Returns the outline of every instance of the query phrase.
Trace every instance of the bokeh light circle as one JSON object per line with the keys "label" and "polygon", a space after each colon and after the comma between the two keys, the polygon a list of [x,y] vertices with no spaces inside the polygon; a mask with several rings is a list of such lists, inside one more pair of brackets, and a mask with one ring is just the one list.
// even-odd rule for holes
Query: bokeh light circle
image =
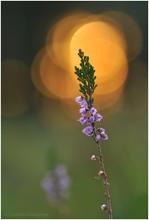
{"label": "bokeh light circle", "polygon": [[129,15],[119,11],[106,11],[102,14],[110,18],[115,20],[118,23],[122,30],[126,40],[127,44],[128,51],[127,52],[127,56],[129,61],[131,61],[135,59],[140,53],[142,49],[143,45],[143,35],[141,29],[135,20],[130,16]]}
{"label": "bokeh light circle", "polygon": [[[72,59],[72,72],[75,65],[79,67],[80,60],[78,56],[78,48],[81,48],[85,54],[89,54],[90,62],[94,67],[96,71],[95,75],[97,76],[96,84],[100,84],[105,86],[97,87],[95,91],[96,94],[102,94],[107,93],[116,89],[122,85],[126,78],[128,70],[126,54],[124,50],[119,41],[113,41],[113,36],[110,40],[109,35],[104,33],[112,31],[110,26],[105,23],[101,22],[91,22],[85,25],[78,29],[78,30],[73,36],[70,45],[70,51]],[[102,33],[102,29],[106,29],[106,31]]]}

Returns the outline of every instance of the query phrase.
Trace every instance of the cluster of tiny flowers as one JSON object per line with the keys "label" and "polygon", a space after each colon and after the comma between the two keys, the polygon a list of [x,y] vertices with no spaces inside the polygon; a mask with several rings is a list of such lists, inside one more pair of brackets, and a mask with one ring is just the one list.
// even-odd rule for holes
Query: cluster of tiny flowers
{"label": "cluster of tiny flowers", "polygon": [[[81,118],[79,120],[81,124],[83,124],[88,125],[88,126],[84,128],[82,132],[86,135],[88,136],[92,136],[93,134],[93,133],[97,135],[96,136],[95,139],[97,143],[101,138],[105,140],[109,139],[108,138],[108,136],[105,132],[105,129],[101,128],[96,129],[95,133],[94,133],[94,124],[96,121],[100,122],[103,118],[97,111],[94,107],[89,107],[88,102],[85,100],[84,100],[82,96],[79,96],[75,98],[76,102],[80,104],[81,107],[79,111],[81,115]],[[86,113],[89,113],[90,116],[88,117],[87,118]]]}
{"label": "cluster of tiny flowers", "polygon": [[47,194],[48,198],[50,202],[54,202],[60,199],[65,199],[69,197],[69,194],[71,182],[70,177],[68,176],[66,167],[62,164],[59,164],[52,170],[46,173],[46,174],[41,183],[41,185],[43,189]]}

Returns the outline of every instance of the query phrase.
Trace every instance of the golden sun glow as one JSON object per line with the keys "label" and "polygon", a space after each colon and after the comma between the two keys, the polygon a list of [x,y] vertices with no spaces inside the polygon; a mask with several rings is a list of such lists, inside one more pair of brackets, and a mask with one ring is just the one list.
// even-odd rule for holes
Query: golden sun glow
{"label": "golden sun glow", "polygon": [[[124,85],[128,72],[128,56],[132,59],[138,54],[132,49],[136,47],[131,46],[131,51],[128,47],[131,43],[130,38],[132,31],[128,33],[123,26],[125,16],[128,23],[129,19],[131,22],[130,27],[133,23],[133,21],[124,15],[108,12],[98,15],[81,12],[72,13],[58,20],[50,30],[47,35],[45,49],[37,55],[33,63],[32,70],[32,77],[34,84],[43,95],[66,102],[75,98],[78,94],[79,87],[76,75],[74,73],[74,66],[79,66],[78,48],[82,49],[86,55],[90,57],[90,63],[95,67],[95,74],[97,77],[96,82],[98,86],[95,91],[95,96],[102,101],[97,102],[102,109],[111,107],[119,98],[123,92]],[[115,18],[121,16],[120,22]],[[134,30],[139,30],[136,25]],[[136,39],[135,44],[140,41]]]}

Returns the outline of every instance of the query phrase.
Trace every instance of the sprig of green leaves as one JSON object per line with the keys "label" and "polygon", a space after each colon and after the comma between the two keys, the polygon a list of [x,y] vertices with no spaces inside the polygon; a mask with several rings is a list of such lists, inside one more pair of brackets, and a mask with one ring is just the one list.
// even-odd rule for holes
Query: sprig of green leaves
{"label": "sprig of green leaves", "polygon": [[97,87],[97,83],[96,85],[95,82],[96,76],[94,76],[95,71],[93,66],[91,65],[89,61],[89,57],[84,55],[84,53],[80,48],[78,54],[81,60],[80,64],[80,68],[79,68],[75,66],[75,74],[79,77],[77,78],[80,82],[79,87],[80,85],[80,90],[79,90],[84,96],[86,100],[93,103],[94,100],[92,96],[96,87]]}

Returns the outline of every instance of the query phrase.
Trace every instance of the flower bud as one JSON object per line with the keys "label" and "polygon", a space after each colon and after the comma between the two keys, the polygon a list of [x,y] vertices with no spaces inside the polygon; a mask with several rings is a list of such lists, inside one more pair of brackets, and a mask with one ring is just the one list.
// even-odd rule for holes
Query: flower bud
{"label": "flower bud", "polygon": [[89,112],[91,115],[95,115],[97,112],[97,110],[93,107],[92,107]]}
{"label": "flower bud", "polygon": [[102,204],[101,206],[101,210],[104,211],[108,210],[107,209],[107,205],[106,204]]}
{"label": "flower bud", "polygon": [[91,160],[96,160],[96,156],[94,155],[92,155],[91,158]]}
{"label": "flower bud", "polygon": [[90,136],[93,134],[93,127],[91,126],[87,126],[87,127],[82,130],[82,131],[85,135]]}
{"label": "flower bud", "polygon": [[98,134],[95,138],[95,139],[97,143],[100,139],[102,137],[99,135]]}
{"label": "flower bud", "polygon": [[75,101],[80,104],[83,100],[82,96],[79,96],[75,98]]}
{"label": "flower bud", "polygon": [[84,107],[79,110],[79,111],[83,117],[85,115],[87,111],[86,108],[84,108]]}
{"label": "flower bud", "polygon": [[81,108],[82,107],[88,108],[88,104],[86,100],[84,100],[79,104],[81,104]]}
{"label": "flower bud", "polygon": [[104,174],[105,174],[103,170],[100,170],[98,173],[99,176],[104,176]]}

